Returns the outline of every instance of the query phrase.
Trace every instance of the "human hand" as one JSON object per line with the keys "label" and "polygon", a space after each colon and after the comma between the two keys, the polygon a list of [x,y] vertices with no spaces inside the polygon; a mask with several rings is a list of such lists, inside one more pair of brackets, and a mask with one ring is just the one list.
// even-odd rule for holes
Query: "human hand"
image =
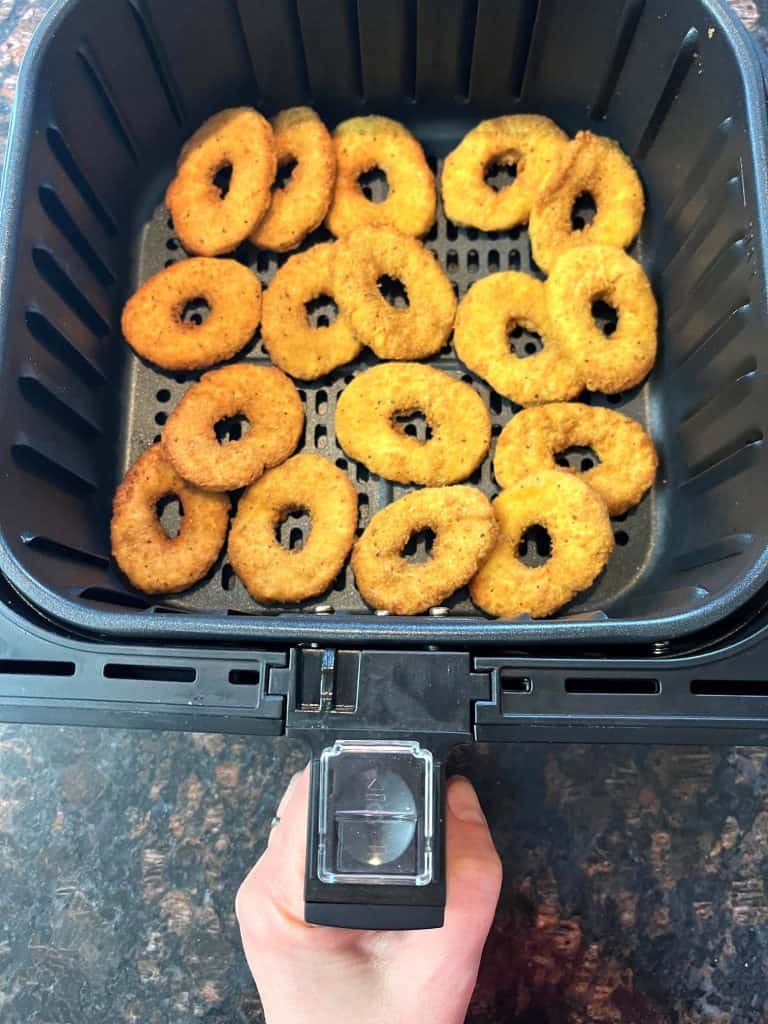
{"label": "human hand", "polygon": [[236,910],[246,957],[261,998],[268,1024],[338,1024],[339,1020],[379,1024],[410,1024],[423,1018],[431,1024],[460,1024],[464,1021],[484,945],[494,915],[501,884],[501,864],[473,787],[465,778],[455,777],[448,782],[446,800],[447,903],[443,929],[394,932],[367,932],[307,925],[303,919],[303,893],[309,772],[307,768],[292,779],[278,809],[279,824],[272,830],[267,849],[241,886],[236,898]]}

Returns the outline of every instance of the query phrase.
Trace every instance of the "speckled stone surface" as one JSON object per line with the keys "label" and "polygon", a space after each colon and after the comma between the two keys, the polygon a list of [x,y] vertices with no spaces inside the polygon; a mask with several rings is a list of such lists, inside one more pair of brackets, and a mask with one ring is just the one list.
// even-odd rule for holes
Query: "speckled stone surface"
{"label": "speckled stone surface", "polygon": [[[472,747],[459,752],[456,765],[477,783],[505,864],[505,891],[488,945],[471,1013],[473,1024],[588,1024],[766,1024],[768,1013],[768,749],[524,746],[500,748]],[[232,737],[0,726],[0,1023],[5,1024],[179,1024],[190,1021],[253,1024],[264,1019],[241,953],[232,908],[237,885],[264,846],[271,817],[288,778],[304,761],[297,743]],[[3,150],[19,61],[48,1],[0,0],[0,154]],[[768,45],[768,5],[733,2],[750,30]]]}

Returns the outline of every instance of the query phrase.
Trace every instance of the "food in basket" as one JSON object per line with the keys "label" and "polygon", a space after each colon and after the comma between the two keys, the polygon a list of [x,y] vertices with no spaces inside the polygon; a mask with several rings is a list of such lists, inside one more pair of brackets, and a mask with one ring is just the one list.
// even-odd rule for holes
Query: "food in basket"
{"label": "food in basket", "polygon": [[[334,285],[333,270],[339,243],[323,243],[290,257],[276,273],[264,295],[262,319],[262,341],[273,363],[292,376],[304,380],[311,380],[321,377],[358,356],[363,346],[353,329]],[[311,326],[307,313],[308,303],[323,298],[337,299],[337,316],[332,324]]]}
{"label": "food in basket", "polygon": [[[277,163],[272,128],[267,120],[251,107],[226,109],[207,120],[182,148],[175,176],[166,192],[166,200],[177,236],[188,253],[212,257],[229,253],[248,237],[267,212],[272,198],[271,189],[275,176]],[[218,184],[216,178],[229,172],[229,183]]]}
{"label": "food in basket", "polygon": [[[328,589],[341,570],[354,541],[358,515],[357,493],[345,474],[328,460],[316,454],[299,454],[276,468],[269,470],[243,493],[240,499],[230,534],[228,552],[231,565],[253,598],[262,602],[289,603],[298,602],[317,595]],[[290,550],[278,541],[277,530],[290,513],[305,511],[312,517],[310,531],[301,550]]]}
{"label": "food in basket", "polygon": [[[128,343],[142,357],[166,370],[189,370],[205,368],[236,355],[252,337],[259,323],[262,303],[262,289],[258,278],[246,267],[234,260],[197,257],[180,261],[164,269],[145,282],[127,302],[122,315],[122,331]],[[201,324],[182,319],[186,308],[200,299],[208,306],[209,314]]]}
{"label": "food in basket", "polygon": [[[234,490],[252,483],[268,468],[283,462],[294,452],[301,438],[304,424],[304,408],[294,383],[278,369],[245,362],[210,371],[188,389],[168,419],[163,432],[163,443],[167,454],[175,469],[184,479],[205,490],[221,491]],[[247,432],[239,439],[222,444],[217,437],[216,425],[222,421],[243,416],[248,424]]]}
{"label": "food in basket", "polygon": [[[484,401],[471,386],[438,369],[416,363],[387,363],[374,366],[357,376],[342,393],[336,407],[335,426],[338,441],[346,453],[383,478],[405,484],[415,483],[436,486],[456,483],[469,477],[485,458],[490,444],[491,422]],[[432,434],[425,442],[405,433],[402,420],[415,412],[423,415]]]}
{"label": "food in basket", "polygon": [[[456,300],[451,283],[436,258],[417,240],[390,227],[359,227],[339,241],[334,270],[334,292],[358,336],[382,360],[415,360],[429,357],[439,352],[448,339],[454,323]],[[407,294],[408,306],[398,309],[390,304],[380,288],[382,277],[400,282]]]}
{"label": "food in basket", "polygon": [[[326,220],[327,227],[335,236],[343,236],[358,226],[389,224],[405,234],[418,237],[427,233],[434,223],[436,212],[436,192],[434,176],[426,161],[421,145],[403,125],[387,117],[371,115],[351,118],[338,124],[333,134],[337,165],[337,175],[333,197]],[[388,191],[381,203],[368,199],[361,188],[359,177],[375,169],[383,171],[386,176]]]}
{"label": "food in basket", "polygon": [[[586,447],[592,449],[600,462],[580,474],[580,479],[595,490],[605,503],[610,516],[620,515],[637,505],[653,483],[657,472],[658,457],[652,440],[640,424],[617,411],[575,403],[555,403],[520,411],[505,427],[498,440],[494,458],[494,473],[501,487],[508,488],[543,470],[559,468],[555,460],[556,455],[572,447]],[[577,471],[562,467],[567,473]]]}
{"label": "food in basket", "polygon": [[[547,301],[553,335],[573,361],[577,363],[589,390],[614,394],[635,386],[645,378],[655,364],[657,349],[658,311],[652,288],[642,267],[622,250],[609,246],[592,245],[569,250],[559,257],[546,284]],[[607,339],[595,322],[592,305],[601,300],[617,310],[618,320],[615,332]]]}
{"label": "food in basket", "polygon": [[[640,230],[645,207],[643,187],[635,168],[614,140],[581,130],[568,145],[568,154],[559,171],[545,181],[531,212],[529,229],[533,259],[544,272],[549,273],[557,259],[563,252],[581,246],[597,244],[626,248],[633,242]],[[575,228],[572,221],[572,213],[576,199],[585,194],[591,196],[596,206],[593,222],[581,228]]]}
{"label": "food in basket", "polygon": [[[567,152],[568,138],[552,120],[541,115],[522,114],[503,116],[482,121],[466,134],[460,143],[445,159],[441,177],[441,192],[446,215],[453,223],[488,231],[507,230],[527,222],[538,193],[552,174],[558,172]],[[514,168],[517,176],[508,187],[496,189],[486,181],[489,171],[496,166]]]}
{"label": "food in basket", "polygon": [[332,139],[319,115],[309,107],[294,107],[280,112],[272,121],[278,170],[291,164],[295,165],[284,188],[275,187],[272,191],[271,205],[251,235],[251,241],[259,247],[279,252],[294,250],[307,235],[321,224],[327,213],[332,198],[336,174],[336,159]]}
{"label": "food in basket", "polygon": [[[584,378],[577,362],[570,358],[561,339],[556,336],[550,321],[545,284],[530,276],[514,271],[494,273],[475,282],[459,305],[455,322],[454,347],[457,355],[469,369],[485,380],[500,394],[523,406],[575,398],[584,389]],[[543,347],[521,359],[510,348],[509,333],[516,327],[539,334]]]}
{"label": "food in basket", "polygon": [[[358,589],[367,603],[377,609],[400,615],[415,615],[439,605],[470,580],[492,549],[496,540],[498,529],[489,500],[476,488],[459,485],[445,488],[427,488],[410,493],[382,509],[375,515],[354,547],[351,563]],[[423,563],[409,562],[402,552],[411,537],[428,529],[435,534],[430,558]]]}
{"label": "food in basket", "polygon": [[[135,587],[149,594],[175,593],[185,590],[203,578],[216,562],[225,541],[229,519],[230,502],[226,495],[207,493],[189,484],[179,476],[168,459],[162,446],[158,444],[145,451],[130,468],[115,494],[110,531],[112,554],[121,570]],[[169,537],[158,516],[158,503],[169,498],[178,498],[182,513],[178,535]]]}
{"label": "food in basket", "polygon": [[[527,477],[502,492],[492,505],[500,530],[498,542],[485,563],[469,584],[474,603],[490,615],[507,619],[527,614],[534,618],[548,617],[591,585],[604,568],[614,547],[614,538],[607,510],[599,495],[577,476],[560,470],[546,470]],[[527,566],[520,557],[519,546],[527,530],[534,525],[542,526],[551,538],[551,556],[543,565]]]}

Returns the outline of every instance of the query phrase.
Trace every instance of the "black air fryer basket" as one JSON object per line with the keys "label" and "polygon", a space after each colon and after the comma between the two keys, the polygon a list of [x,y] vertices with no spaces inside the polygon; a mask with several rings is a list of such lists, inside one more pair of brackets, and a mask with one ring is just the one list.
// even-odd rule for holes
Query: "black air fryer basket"
{"label": "black air fryer basket", "polygon": [[[558,738],[729,739],[749,729],[753,741],[766,738],[768,685],[762,678],[768,620],[768,457],[766,453],[768,296],[766,95],[759,58],[744,29],[716,0],[605,0],[584,5],[560,0],[197,0],[61,0],[33,42],[22,72],[4,182],[0,291],[0,472],[0,567],[4,600],[0,612],[0,703],[4,718],[280,733],[286,728],[313,738],[315,752],[338,738],[413,738],[433,750],[439,763],[450,745],[464,739]],[[322,597],[297,609],[259,608],[249,598],[223,557],[210,577],[187,594],[154,605],[128,586],[109,559],[108,523],[113,489],[130,462],[159,435],[167,414],[193,378],[160,373],[137,359],[120,338],[121,306],[139,281],[184,256],[161,200],[180,146],[205,117],[231,104],[254,104],[268,114],[298,103],[312,103],[330,125],[353,114],[384,113],[406,123],[422,142],[433,167],[483,117],[520,111],[548,114],[570,133],[585,127],[617,139],[638,166],[648,198],[646,220],[633,252],[650,275],[661,313],[660,359],[649,381],[637,391],[589,400],[620,409],[647,425],[660,451],[661,471],[652,495],[615,525],[617,549],[600,581],[555,620],[495,622],[476,612],[464,592],[424,617],[400,618],[372,614],[356,593],[348,569]],[[506,268],[534,273],[526,231],[487,234],[453,226],[442,214],[427,239],[462,296],[477,277]],[[333,416],[338,394],[364,361],[302,388],[308,417],[303,449],[324,454],[349,473],[359,494],[361,529],[374,512],[402,492],[349,461],[335,443]],[[465,371],[448,348],[433,362],[472,383],[487,401],[496,437],[514,408]],[[267,284],[283,257],[245,247],[239,254]],[[472,482],[495,494],[490,456]],[[267,361],[258,335],[245,358]]]}

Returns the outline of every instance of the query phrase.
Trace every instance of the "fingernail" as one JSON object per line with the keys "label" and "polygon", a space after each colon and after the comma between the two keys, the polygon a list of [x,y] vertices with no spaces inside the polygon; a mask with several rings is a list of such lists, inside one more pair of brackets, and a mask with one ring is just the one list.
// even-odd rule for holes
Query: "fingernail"
{"label": "fingernail", "polygon": [[447,802],[452,813],[459,819],[466,822],[476,824],[486,824],[486,819],[472,784],[464,776],[454,776],[449,780],[447,792]]}
{"label": "fingernail", "polygon": [[277,812],[277,817],[281,817],[288,803],[291,794],[297,784],[303,773],[304,770],[297,772],[292,776],[280,801]]}

